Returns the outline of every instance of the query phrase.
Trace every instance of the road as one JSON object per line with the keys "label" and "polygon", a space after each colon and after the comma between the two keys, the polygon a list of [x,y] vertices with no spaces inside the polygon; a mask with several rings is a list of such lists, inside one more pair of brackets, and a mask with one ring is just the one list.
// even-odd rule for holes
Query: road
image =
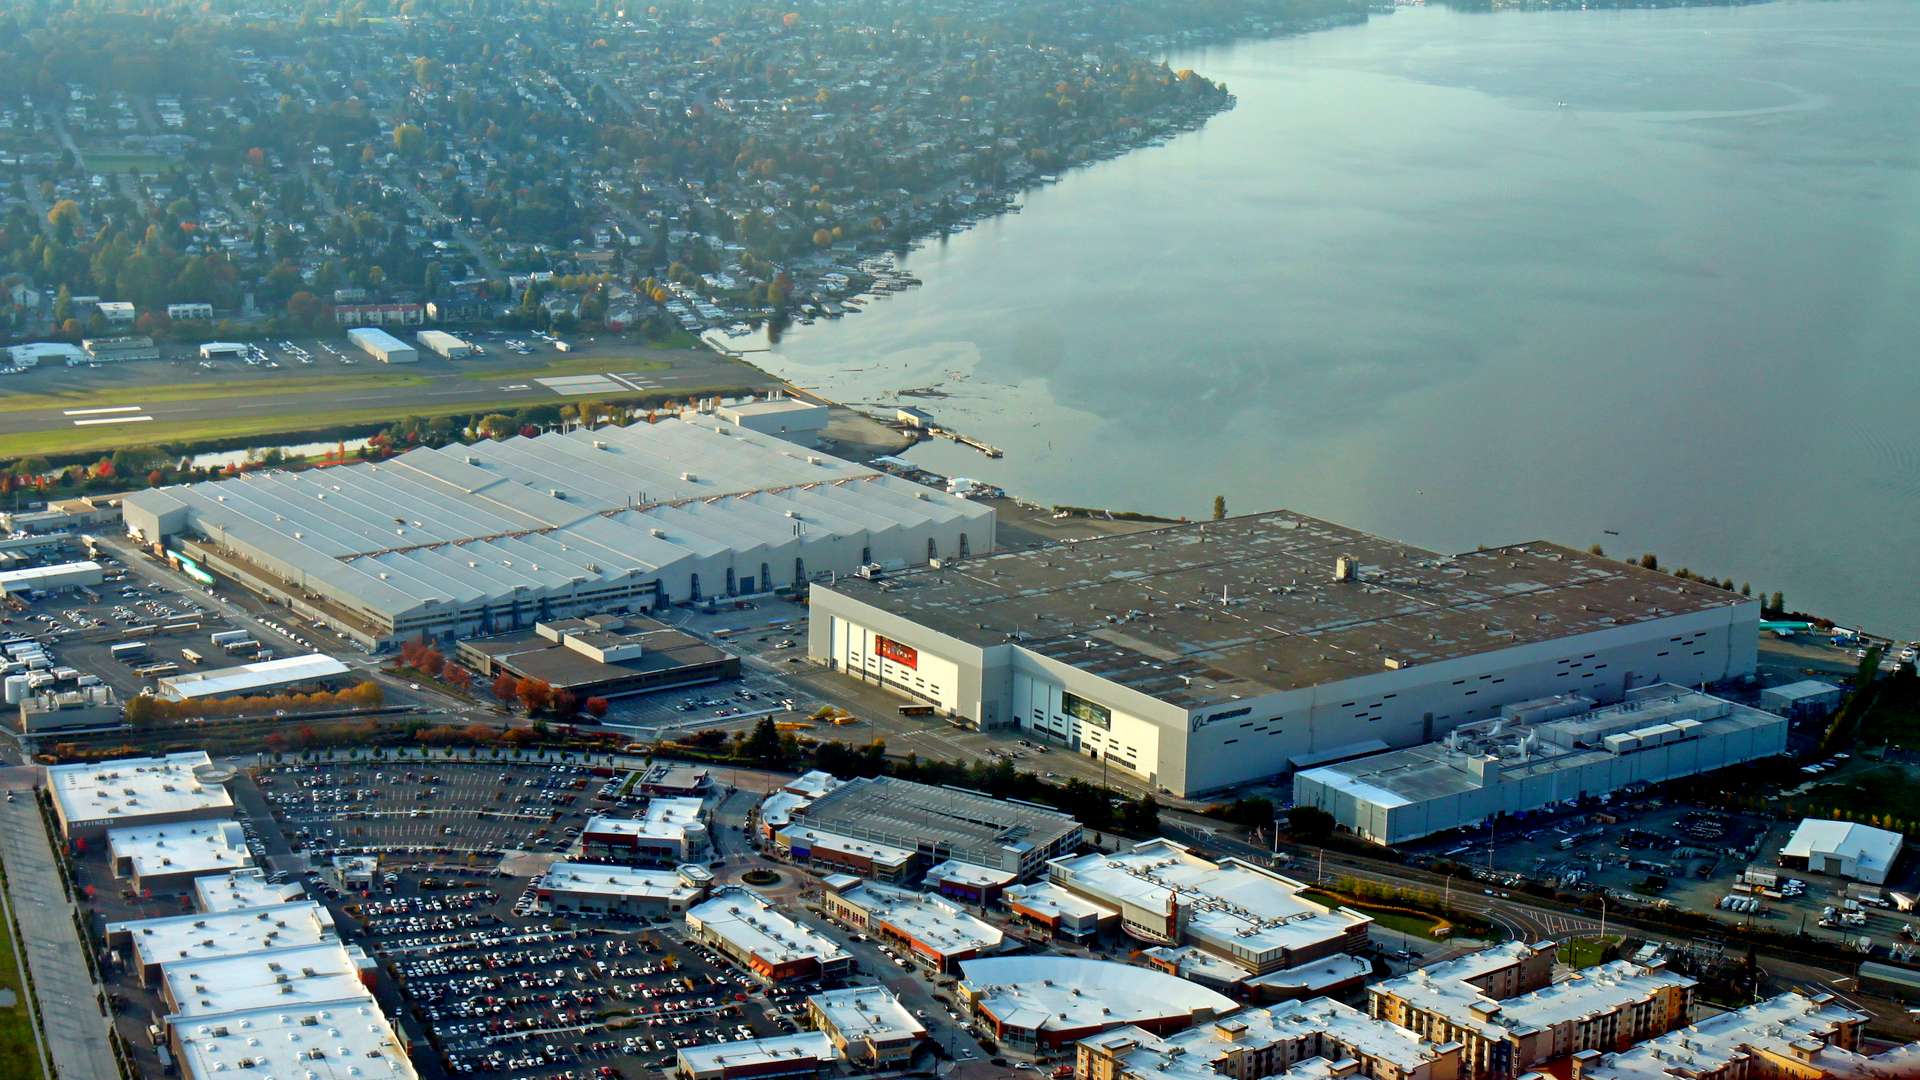
{"label": "road", "polygon": [[27,792],[11,802],[0,802],[0,859],[6,865],[10,903],[19,923],[21,944],[25,948],[55,1072],[59,1077],[118,1077],[119,1069],[108,1040],[109,1024],[101,993],[88,968],[86,950],[75,924],[75,911],[61,881],[53,845],[47,833],[36,800]]}

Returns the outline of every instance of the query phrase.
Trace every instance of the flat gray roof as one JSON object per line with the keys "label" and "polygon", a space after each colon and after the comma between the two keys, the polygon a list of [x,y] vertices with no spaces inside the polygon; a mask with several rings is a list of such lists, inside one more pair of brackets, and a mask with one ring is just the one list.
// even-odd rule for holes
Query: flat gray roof
{"label": "flat gray roof", "polygon": [[[1185,708],[1339,681],[1402,665],[1424,664],[1742,603],[1754,603],[1715,587],[1540,541],[1445,556],[1282,509],[1262,514],[1064,543],[865,579],[847,578],[814,589],[846,596],[980,648],[1017,640],[1024,648]],[[1356,563],[1357,581],[1335,582],[1336,560],[1345,555]]]}
{"label": "flat gray roof", "polygon": [[799,825],[852,838],[879,842],[911,851],[936,846],[941,856],[998,866],[1000,851],[1045,849],[1080,830],[1080,824],[1067,815],[1049,809],[954,788],[929,785],[887,777],[853,779],[825,794],[795,815]]}

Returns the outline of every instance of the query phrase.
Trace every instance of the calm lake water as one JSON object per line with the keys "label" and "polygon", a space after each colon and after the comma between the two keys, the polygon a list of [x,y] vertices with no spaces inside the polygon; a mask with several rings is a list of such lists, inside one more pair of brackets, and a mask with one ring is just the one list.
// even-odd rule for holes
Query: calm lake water
{"label": "calm lake water", "polygon": [[[1284,506],[1444,550],[1539,538],[1635,553],[1786,593],[1789,603],[1895,634],[1920,635],[1920,5],[1909,0],[1848,0],[1689,10],[1480,15],[1413,9],[1358,27],[1169,58],[1227,83],[1239,106],[1178,140],[1078,171],[1028,198],[1025,210],[917,251],[906,261],[925,287],[874,303],[860,316],[795,329],[758,363],[846,402],[914,401],[951,426],[1005,448],[1001,462],[945,443],[915,451],[923,464],[1047,501],[1203,516],[1219,492],[1237,513]],[[950,397],[902,400],[896,392],[933,384]]]}

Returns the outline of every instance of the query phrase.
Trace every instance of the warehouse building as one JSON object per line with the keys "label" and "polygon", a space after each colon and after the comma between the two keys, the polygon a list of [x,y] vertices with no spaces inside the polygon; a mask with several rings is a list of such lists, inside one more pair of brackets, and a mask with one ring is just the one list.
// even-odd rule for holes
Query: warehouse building
{"label": "warehouse building", "polygon": [[105,574],[99,563],[91,561],[78,561],[46,566],[0,571],[0,596],[34,592],[57,592],[65,589],[96,586],[102,583]]}
{"label": "warehouse building", "polygon": [[848,576],[872,566],[897,568],[992,549],[993,509],[701,416],[412,451],[385,462],[297,472],[259,471],[231,479],[151,489],[127,496],[124,519],[129,533],[150,546],[170,541],[199,563],[375,649],[423,635],[468,637],[528,629],[538,622],[788,588],[833,574]]}
{"label": "warehouse building", "polygon": [[166,306],[167,317],[171,320],[211,320],[215,316],[211,303],[190,303],[171,303]]}
{"label": "warehouse building", "polygon": [[837,1058],[832,1040],[824,1033],[816,1031],[729,1042],[718,1042],[679,1049],[676,1058],[675,1076],[682,1080],[728,1080],[818,1076],[830,1070]]}
{"label": "warehouse building", "polygon": [[222,783],[201,781],[201,774],[214,769],[209,755],[201,750],[159,756],[51,766],[46,769],[47,783],[63,838],[70,840],[95,840],[112,828],[180,822],[231,819],[234,803]]}
{"label": "warehouse building", "polygon": [[1693,686],[1752,673],[1757,651],[1759,604],[1710,586],[1540,542],[1445,556],[1284,511],[998,554],[966,564],[813,585],[808,647],[811,659],[980,728],[1015,727],[1181,795],[1194,795],[1370,752],[1431,741],[1462,723],[1493,717],[1507,703],[1567,692],[1617,702],[1631,689],[1664,681]]}
{"label": "warehouse building", "polygon": [[152,338],[144,335],[121,336],[83,339],[82,347],[89,362],[103,363],[159,360],[160,352]]}
{"label": "warehouse building", "polygon": [[907,1066],[927,1034],[925,1026],[884,986],[853,986],[812,995],[806,1000],[808,1015],[815,1028],[830,1039],[839,1055],[857,1067],[886,1068]]}
{"label": "warehouse building", "polygon": [[227,697],[257,695],[295,688],[310,689],[337,687],[353,680],[353,670],[344,663],[326,655],[315,653],[212,670],[189,672],[160,678],[156,684],[156,696],[163,700],[179,702],[198,701]]}
{"label": "warehouse building", "polygon": [[1859,1052],[1862,1031],[1870,1017],[1844,1005],[1833,994],[1787,992],[1732,1011],[1724,1012],[1617,1053],[1589,1049],[1573,1056],[1572,1080],[1745,1080],[1757,1077],[1790,1077],[1799,1080],[1903,1080],[1920,1075],[1920,1043],[1909,1043],[1871,1055]]}
{"label": "warehouse building", "polygon": [[103,683],[49,692],[29,693],[18,702],[19,731],[27,735],[37,735],[55,732],[102,728],[117,725],[123,720],[122,706],[115,700],[110,687]]}
{"label": "warehouse building", "polygon": [[700,797],[652,798],[638,817],[627,819],[595,814],[586,824],[580,837],[584,854],[633,862],[676,864],[687,862],[705,850],[710,838]]}
{"label": "warehouse building", "polygon": [[712,413],[722,421],[743,429],[776,437],[805,446],[812,446],[818,441],[827,424],[831,410],[827,405],[782,396],[773,398],[719,406]]}
{"label": "warehouse building", "polygon": [[690,938],[717,950],[768,983],[843,976],[852,969],[853,958],[831,939],[781,913],[759,894],[738,886],[716,890],[706,901],[690,909],[685,916]]}
{"label": "warehouse building", "polygon": [[1168,839],[1155,839],[1115,853],[1098,852],[1055,859],[1048,866],[1049,881],[1069,893],[1118,912],[1122,929],[1132,937],[1165,948],[1155,955],[1156,966],[1176,969],[1183,964],[1210,969],[1222,961],[1253,977],[1286,970],[1335,955],[1359,953],[1366,947],[1371,918],[1347,911],[1330,909],[1300,896],[1309,887],[1263,867],[1232,858],[1215,863]]}
{"label": "warehouse building", "polygon": [[1397,844],[1580,798],[1608,794],[1636,784],[1660,783],[1786,752],[1787,719],[1670,683],[1631,690],[1623,702],[1595,709],[1593,699],[1571,694],[1504,707],[1497,718],[1460,725],[1441,741],[1296,772],[1293,782],[1293,804],[1318,808],[1331,814],[1337,827],[1379,844]]}
{"label": "warehouse building", "polygon": [[1760,707],[1791,719],[1816,718],[1827,716],[1840,706],[1846,694],[1842,688],[1823,681],[1810,679],[1764,689],[1760,693]]}
{"label": "warehouse building", "polygon": [[590,696],[612,697],[702,684],[739,676],[739,659],[688,634],[651,619],[630,615],[599,615],[537,624],[534,629],[459,642],[456,657],[486,679],[504,672],[518,678],[537,679],[582,698]]}
{"label": "warehouse building", "polygon": [[536,885],[536,895],[555,911],[612,915],[638,919],[678,914],[705,896],[712,875],[703,867],[689,865],[675,870],[655,870],[577,862],[554,863]]}
{"label": "warehouse building", "polygon": [[1118,1029],[1082,1041],[1076,1045],[1075,1077],[1079,1080],[1213,1080],[1220,1077],[1255,1078],[1287,1076],[1293,1067],[1311,1060],[1357,1063],[1354,1075],[1369,1080],[1458,1080],[1462,1047],[1457,1043],[1428,1041],[1400,1027],[1373,1018],[1337,1001],[1323,997],[1269,1007],[1244,1009],[1163,1037],[1136,1027]]}
{"label": "warehouse building", "polygon": [[1458,1042],[1463,1047],[1462,1076],[1508,1077],[1592,1049],[1621,1049],[1686,1025],[1692,1008],[1694,981],[1656,966],[1615,961],[1584,969],[1560,981],[1505,998],[1491,994],[1470,977],[1485,972],[1469,957],[1436,964],[1369,986],[1369,1014],[1432,1041]]}
{"label": "warehouse building", "polygon": [[351,344],[376,359],[388,364],[414,363],[419,359],[416,349],[378,327],[357,327],[348,331],[347,336]]}
{"label": "warehouse building", "polygon": [[199,355],[203,360],[224,359],[243,359],[248,355],[250,348],[246,343],[211,341],[199,345]]}
{"label": "warehouse building", "polygon": [[208,820],[115,828],[106,833],[114,876],[127,881],[136,892],[149,895],[190,889],[197,877],[254,866],[253,857],[239,824],[231,820],[218,821]]}
{"label": "warehouse building", "polygon": [[1006,1053],[1025,1058],[1043,1058],[1070,1052],[1076,1042],[1115,1028],[1133,1026],[1154,1034],[1168,1034],[1237,1009],[1237,1002],[1216,992],[1159,971],[1106,961],[1071,956],[1038,954],[969,960],[961,965],[960,998]]}
{"label": "warehouse building", "polygon": [[[1078,848],[1085,834],[1078,821],[1048,807],[1009,799],[1000,799],[959,788],[923,784],[887,777],[851,779],[794,812],[794,823],[775,838],[780,853],[798,861],[812,861],[887,880],[903,881],[939,862],[954,860],[1024,876],[1038,870],[1049,858]],[[852,861],[838,860],[836,856],[851,853],[860,857]],[[862,860],[874,862],[872,869],[862,870]]]}
{"label": "warehouse building", "polygon": [[1802,821],[1780,852],[1780,864],[1787,867],[1879,885],[1885,884],[1903,845],[1903,834],[1857,823],[1809,818]]}
{"label": "warehouse building", "polygon": [[416,333],[415,337],[418,344],[445,359],[452,360],[461,359],[473,354],[474,348],[472,344],[450,333],[437,330],[424,330]]}
{"label": "warehouse building", "polygon": [[866,933],[904,952],[930,972],[951,973],[962,962],[1001,950],[1005,935],[997,928],[973,916],[939,896],[872,883],[847,875],[834,875],[824,879],[821,900],[824,911],[832,920]]}

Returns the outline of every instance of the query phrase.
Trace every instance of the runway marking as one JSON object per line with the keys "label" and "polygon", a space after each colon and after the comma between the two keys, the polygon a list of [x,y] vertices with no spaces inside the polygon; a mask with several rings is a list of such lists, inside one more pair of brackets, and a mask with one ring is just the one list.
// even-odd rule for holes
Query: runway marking
{"label": "runway marking", "polygon": [[63,410],[63,416],[88,416],[104,414],[139,412],[142,407],[137,405]]}
{"label": "runway marking", "polygon": [[78,426],[86,426],[112,424],[145,422],[152,421],[153,417],[149,415],[139,415],[137,416],[121,416],[74,420],[73,425]]}
{"label": "runway marking", "polygon": [[534,381],[561,396],[579,396],[615,393],[628,388],[608,374],[585,375],[539,378]]}

